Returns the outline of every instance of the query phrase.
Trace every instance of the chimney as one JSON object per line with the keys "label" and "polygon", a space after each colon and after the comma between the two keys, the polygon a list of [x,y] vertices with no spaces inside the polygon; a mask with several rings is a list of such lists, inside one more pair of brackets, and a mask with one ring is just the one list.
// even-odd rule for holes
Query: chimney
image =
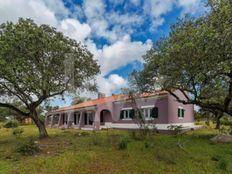
{"label": "chimney", "polygon": [[100,92],[98,92],[98,99],[106,97],[105,96],[105,94]]}

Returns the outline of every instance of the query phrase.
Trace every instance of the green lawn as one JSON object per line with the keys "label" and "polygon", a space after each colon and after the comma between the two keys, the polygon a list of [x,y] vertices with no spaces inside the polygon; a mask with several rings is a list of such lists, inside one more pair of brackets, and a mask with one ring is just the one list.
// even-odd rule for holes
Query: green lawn
{"label": "green lawn", "polygon": [[[38,140],[42,149],[39,154],[31,156],[24,156],[15,152],[16,146],[30,137],[37,137],[37,129],[33,126],[22,126],[24,132],[21,137],[12,136],[12,130],[1,128],[0,131],[0,174],[8,173],[12,174],[17,173],[25,173],[30,174],[34,173],[49,174],[61,174],[65,173],[70,174],[91,174],[104,173],[108,174],[112,173],[123,174],[143,174],[160,173],[167,174],[180,173],[193,174],[208,173],[212,174],[221,173],[232,173],[232,144],[214,144],[209,141],[210,137],[214,136],[217,132],[212,129],[204,129],[190,132],[181,137],[181,143],[184,148],[180,148],[177,144],[178,138],[172,135],[164,135],[156,134],[142,141],[132,139],[131,133],[126,131],[112,130],[108,130],[93,132],[89,131],[89,135],[86,136],[80,135],[81,130],[69,129],[64,130],[58,129],[48,129],[50,138],[42,140]],[[128,141],[128,145],[127,149],[119,150],[117,145],[120,141],[124,136]],[[224,163],[228,163],[227,170],[220,168]],[[213,160],[218,155],[224,162]]]}

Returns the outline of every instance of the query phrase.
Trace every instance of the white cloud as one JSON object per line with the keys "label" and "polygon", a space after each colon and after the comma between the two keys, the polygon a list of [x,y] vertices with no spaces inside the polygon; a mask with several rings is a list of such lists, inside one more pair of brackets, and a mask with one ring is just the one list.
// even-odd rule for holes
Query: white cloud
{"label": "white cloud", "polygon": [[[83,10],[87,19],[87,23],[91,26],[91,28],[93,31],[94,36],[101,37],[106,39],[110,42],[112,43],[122,38],[126,34],[130,34],[133,32],[133,28],[134,26],[138,27],[142,24],[144,20],[142,16],[136,14],[130,13],[120,13],[116,11],[112,11],[108,12],[106,10],[106,4],[104,4],[103,0],[95,0],[97,1],[90,0],[86,0],[85,2],[84,0]],[[124,2],[122,1],[118,1],[111,4],[115,5],[121,4]]]}
{"label": "white cloud", "polygon": [[106,75],[111,72],[111,71],[128,64],[136,60],[142,61],[142,55],[144,55],[145,54],[147,50],[151,48],[152,44],[151,40],[147,40],[147,42],[143,43],[139,41],[131,41],[129,36],[127,35],[121,40],[119,40],[114,43],[110,45],[106,45],[101,49],[97,49],[96,45],[92,42],[91,41],[87,42],[88,49],[93,53],[95,57],[99,62],[101,66],[101,71],[103,75]]}
{"label": "white cloud", "polygon": [[45,23],[43,24],[48,24],[54,26],[58,25],[57,24],[57,20],[55,16],[55,13],[48,8],[43,1],[35,0],[20,0],[14,1],[16,0],[11,0],[3,1],[4,0],[0,1],[0,23],[6,22],[7,21],[11,21],[15,22],[17,21],[19,17],[30,18],[34,19],[35,22],[40,24]]}
{"label": "white cloud", "polygon": [[203,12],[205,9],[204,4],[202,0],[178,0],[177,3],[178,6],[182,8],[181,16],[184,16],[186,14],[192,14],[192,15],[194,14]]}
{"label": "white cloud", "polygon": [[136,5],[134,6],[139,6],[141,2],[139,1],[141,0],[130,0],[132,4]]}
{"label": "white cloud", "polygon": [[143,17],[135,14],[134,15],[130,14],[121,14],[114,12],[116,13],[112,13],[107,16],[109,17],[107,17],[110,22],[110,23],[114,23],[116,26],[117,24],[124,25],[137,25],[142,23],[143,21]]}
{"label": "white cloud", "polygon": [[163,24],[165,20],[163,16],[164,15],[170,11],[171,11],[175,2],[175,0],[148,0],[144,2],[144,4],[143,8],[146,15],[150,16],[151,21],[150,30],[151,31],[156,31],[158,27],[162,25]]}
{"label": "white cloud", "polygon": [[91,29],[89,25],[84,23],[85,24],[81,24],[78,20],[72,19],[66,19],[62,21],[61,22],[59,28],[64,34],[78,41],[83,41],[90,35]]}
{"label": "white cloud", "polygon": [[103,78],[105,77],[99,76],[97,78],[98,85],[99,87],[99,91],[105,93],[107,96],[112,94],[114,91],[124,87],[127,85],[127,81],[122,77],[117,74],[112,74],[107,78]]}
{"label": "white cloud", "polygon": [[[132,41],[130,35],[134,33],[145,21],[150,20],[150,31],[156,31],[158,27],[164,24],[165,20],[164,16],[168,13],[175,7],[181,8],[182,14],[187,13],[194,14],[203,9],[202,0],[148,0],[144,1],[138,0],[123,1],[125,0],[112,1],[113,7],[117,5],[124,5],[123,12],[114,9],[106,10],[107,4],[102,0],[84,0],[82,8],[80,5],[70,1],[72,5],[71,10],[65,7],[63,0],[0,0],[0,23],[8,21],[16,22],[19,17],[28,18],[32,18],[37,24],[48,24],[58,29],[68,36],[87,45],[88,49],[94,54],[94,58],[97,59],[101,67],[102,74],[96,78],[101,91],[109,94],[113,91],[125,86],[128,83],[122,77],[116,74],[112,74],[107,78],[103,77],[112,71],[133,62],[134,60],[142,61],[142,57],[152,45],[152,43],[149,39],[144,43],[140,41]],[[92,39],[93,36],[106,39],[111,44],[104,45],[99,49],[96,44]],[[126,11],[129,5],[133,4],[138,7],[143,6],[137,11]],[[86,22],[80,22],[78,18],[84,19],[82,18],[86,16]]]}

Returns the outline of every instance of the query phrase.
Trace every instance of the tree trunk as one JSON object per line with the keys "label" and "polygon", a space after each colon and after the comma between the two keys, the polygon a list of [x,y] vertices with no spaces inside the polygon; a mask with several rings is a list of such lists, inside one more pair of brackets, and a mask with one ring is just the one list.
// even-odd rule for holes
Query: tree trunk
{"label": "tree trunk", "polygon": [[48,134],[45,126],[44,121],[40,120],[38,116],[37,112],[34,108],[30,113],[32,114],[30,115],[35,123],[35,124],[37,127],[39,131],[39,136],[40,138],[44,138],[48,137]]}
{"label": "tree trunk", "polygon": [[220,129],[221,124],[220,119],[222,118],[223,114],[224,113],[220,113],[216,114],[216,125],[215,129]]}
{"label": "tree trunk", "polygon": [[220,117],[218,120],[218,117],[216,121],[216,125],[215,129],[220,129]]}

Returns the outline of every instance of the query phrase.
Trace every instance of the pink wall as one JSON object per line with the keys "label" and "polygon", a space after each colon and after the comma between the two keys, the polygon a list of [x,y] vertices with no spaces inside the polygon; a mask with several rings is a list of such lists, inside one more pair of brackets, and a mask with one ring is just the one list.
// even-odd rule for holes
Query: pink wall
{"label": "pink wall", "polygon": [[[122,123],[134,123],[137,121],[135,120],[126,120],[120,119],[120,113],[123,108],[127,108],[131,107],[135,109],[136,108],[140,108],[143,106],[147,106],[149,105],[158,107],[158,118],[153,119],[153,123],[159,124],[178,123],[187,123],[194,122],[194,106],[192,105],[184,105],[180,103],[178,103],[174,97],[169,94],[165,94],[167,95],[148,97],[150,98],[142,98],[138,100],[136,100],[136,103],[129,101],[107,102],[107,100],[105,104],[98,105],[96,106],[96,110],[94,113],[94,123],[93,125],[95,129],[99,129],[100,125],[100,115],[101,111],[106,110],[110,113],[106,113],[105,122]],[[185,109],[185,115],[183,119],[178,118],[178,109],[179,105]],[[80,122],[80,126],[83,127],[84,125],[84,112],[83,111],[82,114]],[[182,98],[185,97],[180,92],[176,92],[176,94]],[[62,126],[63,121],[63,117],[62,116],[60,122]],[[46,124],[48,124],[48,120],[47,118]],[[47,114],[48,118],[49,114]]]}
{"label": "pink wall", "polygon": [[120,115],[121,109],[130,107],[135,108],[140,108],[143,106],[147,106],[149,105],[158,107],[158,118],[156,118],[154,119],[154,123],[168,123],[168,108],[167,110],[168,104],[168,99],[167,95],[163,96],[155,97],[141,99],[136,101],[136,104],[129,101],[127,102],[115,102],[114,105],[114,110],[113,114],[114,116],[113,118],[114,122],[121,123],[126,123],[135,122],[133,121],[120,119]]}
{"label": "pink wall", "polygon": [[[171,123],[187,123],[194,122],[194,106],[189,104],[190,105],[185,105],[180,103],[176,101],[175,97],[169,94],[168,97],[168,122]],[[178,118],[178,107],[183,107],[183,109],[185,109],[184,119],[183,117],[182,119]],[[181,99],[185,99],[184,95],[179,91],[175,92]]]}

